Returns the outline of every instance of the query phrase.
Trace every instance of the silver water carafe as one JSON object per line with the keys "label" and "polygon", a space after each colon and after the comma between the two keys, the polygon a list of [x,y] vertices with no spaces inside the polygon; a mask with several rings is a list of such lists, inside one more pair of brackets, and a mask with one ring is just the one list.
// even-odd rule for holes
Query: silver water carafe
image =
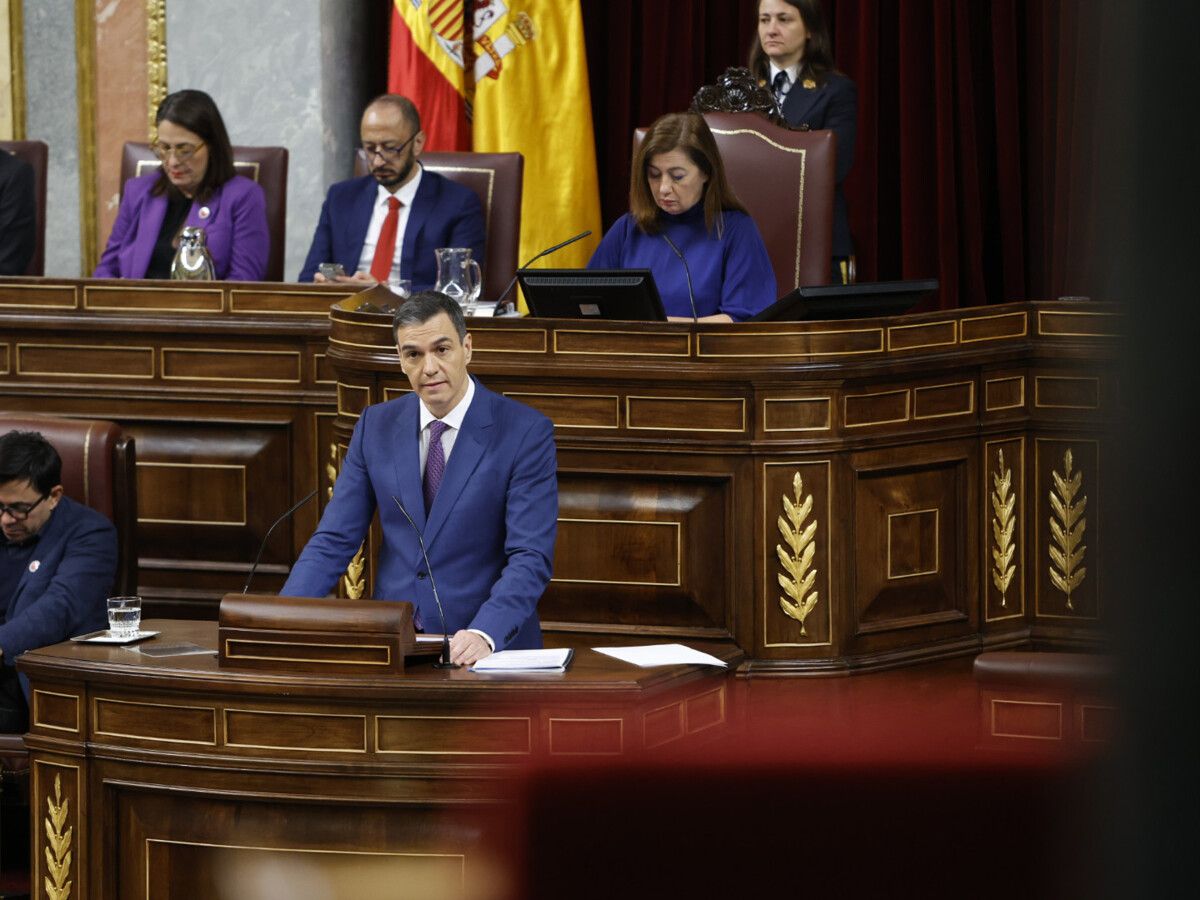
{"label": "silver water carafe", "polygon": [[195,226],[188,226],[183,228],[180,234],[178,249],[171,267],[171,278],[177,280],[215,280],[215,270],[212,258],[206,246],[206,236],[203,228]]}

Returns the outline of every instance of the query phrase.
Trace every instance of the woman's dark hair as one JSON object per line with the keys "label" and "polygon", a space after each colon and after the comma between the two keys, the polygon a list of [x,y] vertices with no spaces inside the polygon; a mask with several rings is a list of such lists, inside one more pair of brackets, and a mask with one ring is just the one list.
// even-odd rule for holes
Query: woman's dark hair
{"label": "woman's dark hair", "polygon": [[[195,200],[206,201],[220,187],[234,177],[233,152],[224,122],[215,103],[207,93],[197,90],[181,90],[167,96],[158,107],[155,120],[157,125],[166,120],[194,133],[203,140],[208,152],[207,168],[195,194]],[[155,194],[177,190],[167,178],[164,167],[161,176],[151,191]]]}
{"label": "woman's dark hair", "polygon": [[[798,11],[808,35],[799,75],[800,80],[811,78],[818,86],[823,85],[828,75],[836,71],[833,61],[832,45],[828,28],[820,0],[783,0]],[[761,85],[769,82],[770,60],[764,51],[756,31],[749,53],[749,68]]]}
{"label": "woman's dark hair", "polygon": [[0,437],[0,484],[16,481],[26,481],[40,494],[45,495],[61,483],[61,459],[54,447],[39,433],[12,430]]}
{"label": "woman's dark hair", "polygon": [[640,229],[647,234],[655,234],[661,230],[660,210],[654,199],[647,180],[647,170],[651,157],[677,150],[682,151],[708,177],[702,200],[704,207],[706,228],[719,234],[723,231],[722,212],[726,210],[746,211],[727,182],[722,159],[710,129],[701,114],[688,112],[667,114],[656,120],[650,127],[636,154],[631,168],[630,211]]}

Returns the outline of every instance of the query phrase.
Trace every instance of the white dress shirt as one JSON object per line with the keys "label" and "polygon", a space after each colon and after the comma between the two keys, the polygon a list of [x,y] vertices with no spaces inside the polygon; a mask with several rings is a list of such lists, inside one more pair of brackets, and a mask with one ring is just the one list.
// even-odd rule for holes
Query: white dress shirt
{"label": "white dress shirt", "polygon": [[423,173],[423,168],[417,163],[413,177],[393,194],[382,185],[377,185],[377,195],[361,253],[357,271],[361,273],[370,273],[381,230],[388,212],[388,201],[393,195],[400,201],[401,205],[398,211],[397,232],[391,271],[389,275],[389,282],[394,282],[400,279],[400,264],[405,233],[413,201],[417,192]]}

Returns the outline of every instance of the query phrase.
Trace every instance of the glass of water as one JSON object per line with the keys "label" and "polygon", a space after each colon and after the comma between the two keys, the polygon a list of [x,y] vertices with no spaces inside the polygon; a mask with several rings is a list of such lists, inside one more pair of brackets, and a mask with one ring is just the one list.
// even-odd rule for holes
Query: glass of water
{"label": "glass of water", "polygon": [[136,636],[140,632],[141,610],[142,599],[138,596],[121,596],[107,598],[107,613],[110,633],[113,637],[127,638]]}

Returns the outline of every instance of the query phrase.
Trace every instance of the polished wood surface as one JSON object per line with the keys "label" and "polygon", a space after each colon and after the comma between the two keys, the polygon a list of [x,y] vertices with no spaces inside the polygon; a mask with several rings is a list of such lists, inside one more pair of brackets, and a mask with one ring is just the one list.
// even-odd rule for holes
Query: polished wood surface
{"label": "polished wood surface", "polygon": [[[554,579],[539,611],[552,634],[601,633],[732,640],[747,653],[746,672],[769,674],[850,671],[1005,646],[1075,647],[1094,644],[1109,601],[1109,428],[1119,415],[1123,392],[1116,348],[1121,312],[1111,304],[1064,302],[1025,303],[860,321],[715,325],[486,319],[471,321],[475,352],[471,370],[489,387],[541,410],[554,421],[559,450],[560,517]],[[236,590],[273,519],[315,487],[320,495],[272,534],[253,589],[276,591],[314,526],[361,408],[405,393],[387,316],[357,311],[365,298],[317,286],[11,279],[0,282],[0,395],[10,409],[112,418],[137,439],[141,588],[152,613],[213,618],[220,595]],[[351,573],[343,592],[370,597],[373,548],[367,545],[361,577]],[[795,573],[795,599],[780,586]]]}
{"label": "polished wood surface", "polygon": [[[413,665],[401,676],[350,679],[265,672],[218,666],[216,654],[217,623],[148,619],[143,627],[162,632],[152,643],[188,641],[212,653],[151,659],[130,648],[66,643],[30,652],[18,664],[31,680],[31,802],[34,809],[34,882],[73,883],[72,898],[248,896],[220,888],[222,871],[231,866],[260,871],[270,860],[317,866],[385,864],[392,877],[432,877],[424,868],[448,865],[450,881],[489,871],[482,849],[502,831],[514,775],[533,761],[564,756],[603,759],[713,741],[728,729],[731,681],[725,670],[692,665],[639,669],[579,646],[568,672],[497,675]],[[730,643],[701,645],[734,665],[741,655]]]}

